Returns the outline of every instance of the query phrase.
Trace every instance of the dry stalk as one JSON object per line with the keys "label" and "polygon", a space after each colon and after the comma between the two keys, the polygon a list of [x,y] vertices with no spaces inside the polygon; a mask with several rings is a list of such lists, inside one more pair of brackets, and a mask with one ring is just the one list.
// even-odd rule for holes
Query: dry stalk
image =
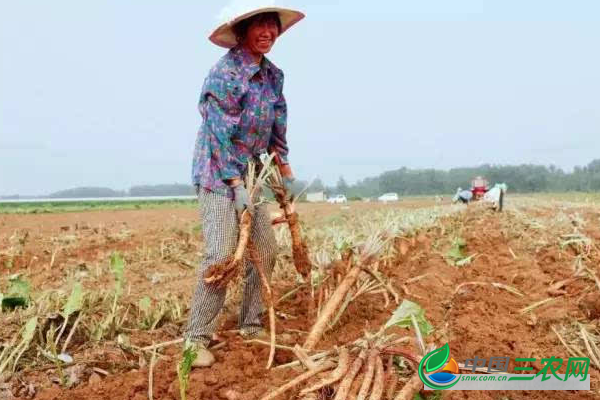
{"label": "dry stalk", "polygon": [[580,324],[580,335],[584,342],[586,348],[590,357],[596,368],[600,370],[600,361],[598,358],[600,354],[596,355],[595,349],[597,352],[598,350],[593,341],[591,341],[588,333],[584,326]]}
{"label": "dry stalk", "polygon": [[586,267],[586,270],[588,273],[592,278],[595,282],[598,289],[600,292],[600,278],[598,278],[596,274],[588,267]]}
{"label": "dry stalk", "polygon": [[363,268],[363,270],[368,273],[372,276],[385,287],[388,292],[393,296],[396,303],[397,304],[399,304],[399,297],[398,293],[397,293],[389,282],[384,280],[378,273],[367,266]]}
{"label": "dry stalk", "polygon": [[185,340],[183,338],[179,338],[174,340],[173,340],[144,347],[140,348],[140,350],[145,351],[151,351],[165,347],[181,343]]}
{"label": "dry stalk", "polygon": [[269,312],[270,335],[271,343],[269,355],[266,368],[271,368],[274,359],[276,339],[275,314],[273,296],[269,281],[263,266],[258,256],[257,251],[253,243],[249,242],[249,253],[251,262],[258,272],[261,282],[261,292],[264,302],[267,304]]}
{"label": "dry stalk", "polygon": [[149,370],[149,377],[148,392],[148,396],[149,400],[153,400],[153,372],[156,361],[156,353],[157,349],[155,348],[154,347],[150,361]]}
{"label": "dry stalk", "polygon": [[556,329],[554,326],[551,326],[552,331],[556,334],[559,340],[567,350],[570,355],[576,357],[585,357],[585,355],[579,351],[570,347]]}
{"label": "dry stalk", "polygon": [[404,282],[407,284],[411,283],[416,282],[430,275],[431,274],[428,273],[421,275],[411,278],[408,279]]}
{"label": "dry stalk", "polygon": [[459,293],[460,290],[466,286],[481,286],[492,285],[493,287],[505,290],[520,297],[525,295],[517,289],[511,286],[502,283],[494,282],[490,282],[472,281],[470,282],[464,282],[458,285],[453,293],[453,297],[454,296]]}
{"label": "dry stalk", "polygon": [[555,298],[547,298],[547,299],[539,301],[531,305],[520,310],[518,311],[522,314],[524,314],[530,312],[539,307],[555,300]]}
{"label": "dry stalk", "polygon": [[68,346],[71,340],[73,335],[77,328],[82,318],[84,312],[80,312],[73,325],[64,343],[63,344],[61,351],[63,353],[65,353]]}

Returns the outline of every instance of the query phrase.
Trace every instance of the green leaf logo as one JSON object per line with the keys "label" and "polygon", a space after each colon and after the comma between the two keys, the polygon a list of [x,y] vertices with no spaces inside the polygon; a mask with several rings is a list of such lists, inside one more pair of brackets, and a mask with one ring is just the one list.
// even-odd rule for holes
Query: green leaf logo
{"label": "green leaf logo", "polygon": [[428,354],[428,358],[425,367],[427,373],[430,373],[444,366],[448,360],[450,352],[447,342],[444,346],[439,349],[435,350]]}

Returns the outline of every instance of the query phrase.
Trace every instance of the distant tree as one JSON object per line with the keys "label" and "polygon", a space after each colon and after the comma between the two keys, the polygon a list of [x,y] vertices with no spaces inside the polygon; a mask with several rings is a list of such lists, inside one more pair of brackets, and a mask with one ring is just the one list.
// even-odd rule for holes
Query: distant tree
{"label": "distant tree", "polygon": [[343,177],[341,175],[336,185],[336,191],[340,194],[344,194],[348,192],[349,186]]}
{"label": "distant tree", "polygon": [[447,171],[431,169],[409,169],[405,167],[395,170],[384,172],[378,176],[362,180],[349,187],[348,193],[353,196],[373,197],[388,192],[395,192],[401,195],[411,195],[449,193],[453,193],[458,187],[469,188],[472,178],[480,175],[486,177],[491,184],[505,182],[511,192],[570,191],[600,191],[600,158],[582,167],[575,167],[572,173],[566,173],[559,167],[528,164],[516,165],[495,165],[485,164],[475,167],[468,167],[454,168]]}
{"label": "distant tree", "polygon": [[117,191],[109,188],[101,187],[76,187],[78,188],[67,189],[52,193],[47,196],[50,198],[82,198],[113,197],[122,197],[127,194],[123,191]]}
{"label": "distant tree", "polygon": [[134,186],[129,189],[129,195],[134,197],[155,196],[180,196],[191,195],[194,193],[194,189],[191,185],[187,184],[180,184],[177,183],[173,184],[145,185]]}
{"label": "distant tree", "polygon": [[[309,185],[308,192],[325,191],[326,195],[344,194],[348,197],[375,197],[387,192],[395,192],[401,195],[409,195],[454,193],[457,187],[469,188],[472,178],[480,175],[486,177],[491,184],[505,182],[511,192],[588,191],[600,191],[600,159],[596,159],[583,166],[575,166],[573,171],[568,173],[553,165],[548,166],[528,164],[514,165],[495,165],[485,164],[475,167],[461,167],[448,170],[426,169],[409,169],[405,167],[396,170],[386,171],[378,176],[366,178],[350,186],[341,175],[335,187],[327,187],[318,177]],[[191,185],[190,184],[141,185],[131,187],[128,192],[99,187],[82,187],[64,190],[50,194],[50,198],[79,198],[135,196],[158,196],[189,195],[194,193]],[[300,193],[308,183],[299,180],[294,183],[294,193]],[[18,198],[18,194],[12,197]]]}
{"label": "distant tree", "polygon": [[325,190],[325,186],[320,178],[317,177],[310,185],[308,189],[309,192],[320,192]]}

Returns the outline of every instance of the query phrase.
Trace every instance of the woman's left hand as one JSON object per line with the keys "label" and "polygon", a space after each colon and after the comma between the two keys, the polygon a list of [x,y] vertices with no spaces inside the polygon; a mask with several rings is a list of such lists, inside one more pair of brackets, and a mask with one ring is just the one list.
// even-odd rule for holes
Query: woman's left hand
{"label": "woman's left hand", "polygon": [[292,180],[293,181],[294,179],[292,170],[289,164],[278,164],[279,170],[283,178],[288,178]]}

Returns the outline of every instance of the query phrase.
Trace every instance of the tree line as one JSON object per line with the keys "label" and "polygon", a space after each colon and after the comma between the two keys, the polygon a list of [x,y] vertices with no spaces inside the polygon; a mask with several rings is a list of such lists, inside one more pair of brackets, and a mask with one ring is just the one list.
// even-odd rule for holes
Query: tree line
{"label": "tree line", "polygon": [[[327,195],[344,194],[349,198],[376,197],[388,192],[395,192],[401,195],[429,195],[454,193],[458,187],[470,188],[471,179],[480,175],[488,179],[489,183],[507,183],[510,192],[526,193],[537,192],[566,192],[570,191],[589,192],[600,192],[600,159],[595,159],[586,165],[576,167],[569,173],[557,167],[530,164],[514,165],[494,165],[486,164],[475,167],[464,167],[447,170],[402,168],[384,172],[378,176],[360,180],[354,184],[350,184],[341,176],[336,185],[327,186],[318,178],[310,184],[306,181],[298,180],[294,183],[294,190],[297,194],[308,185],[307,192],[324,191]],[[115,190],[103,187],[81,187],[58,191],[42,197],[59,198],[136,197],[194,195],[193,185],[175,183],[173,184],[147,185],[133,186],[127,190]],[[16,195],[1,198],[27,198]]]}
{"label": "tree line", "polygon": [[567,172],[555,166],[547,166],[530,164],[514,165],[494,165],[486,164],[475,167],[464,167],[447,170],[429,169],[410,169],[405,167],[395,170],[384,172],[378,176],[361,180],[350,186],[342,176],[335,186],[326,186],[320,179],[316,179],[308,188],[308,192],[319,191],[325,191],[328,195],[343,194],[350,198],[355,197],[374,197],[389,192],[395,192],[401,195],[426,195],[454,193],[458,187],[465,189],[470,188],[471,179],[479,175],[487,178],[491,185],[495,183],[507,183],[509,191],[521,193],[544,192],[566,192],[570,191],[591,192],[600,191],[600,159],[596,159],[584,166],[574,168],[572,172]]}
{"label": "tree line", "polygon": [[55,192],[43,197],[56,198],[96,198],[100,197],[107,198],[130,197],[168,196],[178,196],[193,195],[195,192],[191,184],[173,184],[145,185],[133,186],[127,190],[115,190],[103,187],[79,187]]}

